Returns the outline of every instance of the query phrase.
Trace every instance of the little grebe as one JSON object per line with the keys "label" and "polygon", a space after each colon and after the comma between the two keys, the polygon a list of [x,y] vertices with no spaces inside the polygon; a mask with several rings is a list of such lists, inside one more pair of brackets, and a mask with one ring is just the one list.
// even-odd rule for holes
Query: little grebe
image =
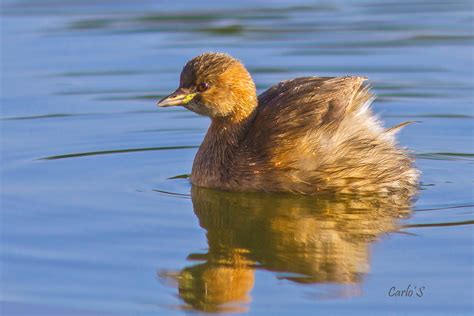
{"label": "little grebe", "polygon": [[190,60],[181,71],[179,88],[170,95],[159,101],[158,105],[163,107],[180,105],[201,115],[209,116],[212,122],[194,160],[191,177],[193,185],[224,190],[245,191],[293,192],[309,194],[325,191],[345,193],[374,192],[387,194],[404,192],[410,196],[416,189],[419,172],[412,166],[412,160],[404,149],[397,146],[394,135],[406,122],[385,130],[369,108],[374,98],[367,85],[363,85],[365,77],[305,77],[279,82],[257,97],[255,85],[249,73],[241,62],[224,53],[204,53]]}

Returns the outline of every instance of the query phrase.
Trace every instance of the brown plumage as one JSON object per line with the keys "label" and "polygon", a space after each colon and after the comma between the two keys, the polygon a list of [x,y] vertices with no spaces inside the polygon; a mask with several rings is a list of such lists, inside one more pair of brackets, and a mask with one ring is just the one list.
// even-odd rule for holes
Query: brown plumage
{"label": "brown plumage", "polygon": [[191,178],[193,185],[226,190],[241,191],[296,192],[306,194],[328,191],[347,193],[375,192],[385,194],[402,191],[409,195],[415,192],[419,173],[412,165],[412,160],[403,149],[397,146],[394,135],[399,128],[383,129],[380,123],[370,110],[369,106],[374,97],[363,83],[367,78],[361,77],[305,77],[280,82],[257,97],[255,85],[249,73],[239,61],[226,54],[218,53],[204,53],[188,62],[181,73],[180,86],[174,93],[159,102],[160,106],[182,105],[192,111],[210,117],[212,122],[194,161]]}

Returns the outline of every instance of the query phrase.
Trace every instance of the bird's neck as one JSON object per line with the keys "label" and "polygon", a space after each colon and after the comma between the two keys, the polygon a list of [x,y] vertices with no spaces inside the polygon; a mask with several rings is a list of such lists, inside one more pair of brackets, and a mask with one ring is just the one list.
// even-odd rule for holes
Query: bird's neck
{"label": "bird's neck", "polygon": [[210,146],[214,149],[213,153],[224,153],[233,150],[239,146],[245,137],[251,122],[253,118],[252,114],[238,118],[233,117],[213,118],[207,133],[203,141],[203,145]]}
{"label": "bird's neck", "polygon": [[210,187],[222,187],[227,181],[231,174],[231,167],[235,160],[237,154],[241,147],[242,142],[245,138],[250,125],[254,117],[254,111],[246,115],[229,117],[213,118],[211,124],[194,160],[192,174],[192,181],[195,185]]}

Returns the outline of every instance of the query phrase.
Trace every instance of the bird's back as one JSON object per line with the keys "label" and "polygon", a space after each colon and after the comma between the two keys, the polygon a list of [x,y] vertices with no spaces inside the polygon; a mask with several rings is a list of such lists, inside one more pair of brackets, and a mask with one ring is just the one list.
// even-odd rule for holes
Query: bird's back
{"label": "bird's back", "polygon": [[370,109],[370,104],[374,98],[367,86],[363,85],[364,77],[305,77],[281,82],[260,95],[258,107],[230,170],[233,190],[289,191],[307,194],[313,194],[320,191],[353,192],[378,192],[388,193],[396,191],[413,192],[417,184],[418,172],[413,168],[411,159],[404,150],[398,147],[394,138],[397,129],[384,130]]}

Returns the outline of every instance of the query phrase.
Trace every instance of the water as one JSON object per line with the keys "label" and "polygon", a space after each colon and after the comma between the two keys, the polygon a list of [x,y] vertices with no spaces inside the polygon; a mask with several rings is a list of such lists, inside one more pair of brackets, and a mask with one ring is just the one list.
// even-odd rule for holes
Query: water
{"label": "water", "polygon": [[[1,30],[1,143],[2,165],[1,230],[1,304],[4,315],[40,314],[45,315],[179,315],[196,311],[283,315],[322,313],[378,314],[390,311],[394,313],[473,314],[473,282],[473,112],[474,90],[473,9],[471,1],[326,1],[322,2],[266,1],[86,1],[31,1],[9,0],[2,3]],[[406,120],[418,121],[399,134],[400,143],[412,150],[423,173],[420,195],[412,208],[381,204],[376,200],[336,200],[322,197],[315,201],[300,197],[218,193],[204,190],[192,190],[186,176],[209,121],[182,109],[156,109],[154,101],[175,89],[183,62],[204,51],[225,51],[241,59],[250,69],[260,91],[281,80],[304,75],[368,75],[378,96],[373,107],[389,127]],[[406,290],[409,285],[413,296],[390,297],[390,289]]]}

